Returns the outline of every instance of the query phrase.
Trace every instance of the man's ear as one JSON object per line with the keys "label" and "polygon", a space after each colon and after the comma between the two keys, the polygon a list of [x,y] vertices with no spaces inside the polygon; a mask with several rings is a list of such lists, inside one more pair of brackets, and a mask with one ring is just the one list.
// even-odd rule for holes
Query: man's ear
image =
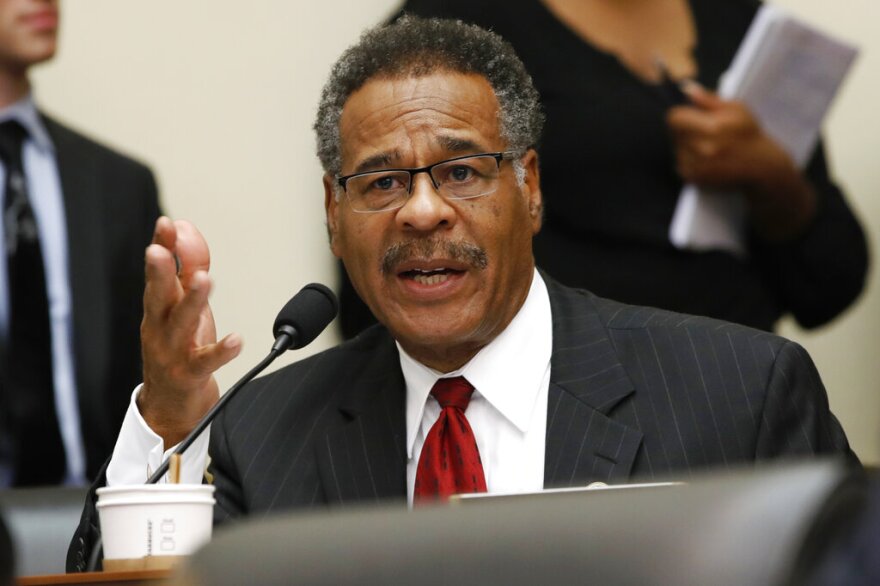
{"label": "man's ear", "polygon": [[533,234],[537,234],[541,228],[543,215],[543,201],[540,184],[540,177],[538,155],[535,149],[529,148],[522,159],[522,163],[525,169],[525,176],[522,188],[523,193],[527,200],[529,215],[532,222],[533,230]]}
{"label": "man's ear", "polygon": [[338,217],[340,206],[336,198],[336,192],[333,175],[325,174],[322,179],[325,195],[325,210],[328,235],[331,250],[336,257],[341,257],[338,248],[339,244]]}

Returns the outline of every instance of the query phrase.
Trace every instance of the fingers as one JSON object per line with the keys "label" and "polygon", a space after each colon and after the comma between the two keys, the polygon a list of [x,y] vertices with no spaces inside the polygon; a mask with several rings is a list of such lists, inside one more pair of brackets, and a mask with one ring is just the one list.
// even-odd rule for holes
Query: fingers
{"label": "fingers", "polygon": [[172,221],[169,217],[161,216],[156,223],[152,243],[167,249],[177,260],[177,273],[182,277],[185,285],[190,275],[199,270],[206,271],[210,270],[210,252],[206,241],[198,229],[192,224],[185,220]]}
{"label": "fingers", "polygon": [[175,248],[173,250],[177,255],[180,261],[180,276],[184,286],[188,286],[189,279],[196,271],[208,271],[210,267],[210,253],[206,240],[195,226],[184,220],[179,220],[172,223],[176,234]]}
{"label": "fingers", "polygon": [[207,272],[210,266],[210,253],[205,239],[193,225],[185,221],[173,221],[163,216],[156,223],[152,243],[145,252],[144,318],[141,327],[141,338],[144,373],[144,384],[138,399],[138,406],[147,424],[168,442],[178,442],[217,399],[218,389],[212,373],[238,355],[242,347],[242,339],[235,334],[229,335],[218,342],[214,321],[208,300],[211,289],[211,281]]}
{"label": "fingers", "polygon": [[[196,339],[202,315],[208,307],[208,298],[211,288],[211,283],[206,271],[196,271],[190,278],[189,286],[185,289],[176,302],[169,307],[165,327],[182,337]],[[204,340],[196,340],[200,342]]]}
{"label": "fingers", "polygon": [[672,108],[666,117],[672,136],[675,150],[677,171],[684,180],[710,187],[732,187],[745,181],[752,172],[750,166],[754,160],[764,137],[763,131],[744,104],[736,101],[726,101],[698,86],[690,84],[687,91],[692,98],[692,105]]}
{"label": "fingers", "polygon": [[145,380],[162,381],[161,385],[175,393],[196,391],[211,377],[212,373],[238,355],[242,346],[241,337],[231,333],[217,343],[213,317],[208,302],[210,282],[206,273],[199,271],[193,277],[194,286],[186,290],[179,302],[172,306],[164,319],[145,316],[142,326],[142,340],[144,351]]}
{"label": "fingers", "polygon": [[681,89],[687,96],[691,104],[696,107],[705,110],[715,110],[723,107],[726,102],[715,93],[707,89],[697,82],[692,80],[687,80],[681,83]]}
{"label": "fingers", "polygon": [[241,349],[242,344],[240,336],[232,333],[219,342],[214,342],[216,336],[208,300],[211,289],[211,282],[206,271],[196,271],[191,278],[191,283],[178,303],[172,308],[168,316],[166,329],[173,337],[169,345],[180,349],[178,355],[186,357],[193,376],[207,376],[237,356]]}
{"label": "fingers", "polygon": [[[149,313],[145,310],[145,326],[153,328],[163,350],[169,351],[171,355],[185,363],[191,363],[184,368],[192,375],[206,375],[235,356],[229,352],[240,346],[240,339],[236,336],[227,336],[224,346],[217,348],[215,327],[208,300],[212,285],[207,272],[199,270],[191,275],[189,285],[186,289],[172,283],[168,286],[164,296],[161,290],[165,281],[173,282],[177,277],[154,280],[155,288],[148,297],[152,305]],[[207,368],[218,359],[219,366]],[[228,360],[223,360],[223,356],[229,356]]]}
{"label": "fingers", "polygon": [[236,334],[229,334],[217,343],[211,344],[195,349],[192,355],[192,367],[197,373],[206,375],[214,372],[235,358],[240,354],[243,345],[241,337]]}
{"label": "fingers", "polygon": [[179,301],[184,291],[189,288],[192,275],[200,271],[205,272],[210,268],[210,256],[208,247],[204,238],[195,226],[184,220],[173,221],[163,215],[157,220],[152,243],[147,249],[145,256],[146,286],[144,303],[145,310],[163,316],[175,302]]}
{"label": "fingers", "polygon": [[[155,301],[172,296],[177,293],[176,264],[174,257],[177,235],[174,225],[168,217],[163,216],[157,219],[151,245],[145,250],[145,275],[146,279],[145,306],[149,296]],[[151,289],[153,293],[159,293],[159,297],[148,295]],[[153,308],[157,310],[162,308],[152,303]]]}
{"label": "fingers", "polygon": [[675,135],[713,136],[722,130],[721,124],[725,117],[719,115],[729,104],[696,82],[688,81],[682,84],[682,89],[688,97],[690,103],[670,108],[667,117],[667,123]]}
{"label": "fingers", "polygon": [[697,138],[702,139],[715,137],[723,132],[724,119],[718,115],[716,111],[705,111],[690,105],[671,107],[667,115],[667,123],[673,135],[676,140],[684,140]]}
{"label": "fingers", "polygon": [[667,114],[667,123],[675,139],[680,140],[692,138],[709,139],[720,139],[737,136],[754,134],[761,132],[760,126],[744,104],[737,101],[719,101],[709,109],[692,105],[678,106],[671,108]]}
{"label": "fingers", "polygon": [[723,158],[709,158],[696,155],[691,151],[681,149],[676,154],[676,171],[684,181],[710,188],[720,188],[731,181],[731,174],[726,168],[726,164]]}
{"label": "fingers", "polygon": [[[210,364],[234,357],[227,346],[216,351],[211,349],[216,343],[216,332],[208,301],[212,285],[206,269],[209,264],[208,249],[204,239],[195,227],[184,221],[173,222],[166,216],[157,221],[152,244],[146,248],[145,261],[144,319],[141,330],[144,355],[145,371],[153,366],[171,372],[183,372],[187,377],[200,374],[211,375],[200,364]],[[179,269],[175,257],[182,255],[184,268]]]}
{"label": "fingers", "polygon": [[173,223],[167,216],[162,216],[157,219],[152,240],[152,244],[156,244],[172,252],[175,250],[177,233]]}
{"label": "fingers", "polygon": [[146,281],[144,293],[144,307],[145,317],[163,318],[182,294],[182,289],[176,274],[176,267],[172,252],[160,244],[152,244],[145,250],[145,273]]}

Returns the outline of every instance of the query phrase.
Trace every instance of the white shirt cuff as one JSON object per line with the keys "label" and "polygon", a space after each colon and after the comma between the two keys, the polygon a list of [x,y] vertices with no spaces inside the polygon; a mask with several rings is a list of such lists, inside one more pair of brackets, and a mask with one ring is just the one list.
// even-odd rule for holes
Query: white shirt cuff
{"label": "white shirt cuff", "polygon": [[[137,408],[136,399],[143,385],[138,385],[132,395],[106,474],[108,486],[144,484],[149,477],[173,451],[176,445],[164,450],[164,440],[148,426]],[[180,483],[201,484],[206,469],[210,431],[210,425],[193,443],[183,455],[181,468]],[[168,483],[167,473],[159,482]]]}

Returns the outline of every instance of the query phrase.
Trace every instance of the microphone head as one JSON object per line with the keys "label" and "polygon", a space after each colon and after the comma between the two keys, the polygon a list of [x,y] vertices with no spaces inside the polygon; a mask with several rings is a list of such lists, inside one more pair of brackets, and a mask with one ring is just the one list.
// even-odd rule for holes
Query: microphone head
{"label": "microphone head", "polygon": [[279,313],[273,325],[273,334],[276,340],[281,333],[289,333],[290,326],[297,332],[289,349],[296,349],[301,348],[312,342],[329,324],[337,314],[338,304],[335,294],[327,287],[317,283],[312,283],[305,286],[289,300]]}

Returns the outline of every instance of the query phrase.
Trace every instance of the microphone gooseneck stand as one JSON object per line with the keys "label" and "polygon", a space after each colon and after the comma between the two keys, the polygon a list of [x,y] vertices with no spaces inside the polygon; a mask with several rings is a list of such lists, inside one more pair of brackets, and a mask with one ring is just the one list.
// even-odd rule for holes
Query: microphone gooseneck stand
{"label": "microphone gooseneck stand", "polygon": [[[279,356],[289,349],[299,349],[312,342],[336,316],[338,305],[335,295],[324,285],[313,283],[307,285],[288,301],[279,313],[273,326],[274,342],[268,355],[236,382],[214,405],[203,417],[196,426],[147,480],[145,484],[155,484],[165,475],[168,470],[172,456],[182,454],[208,426],[229,401],[252,379],[265,369]],[[103,554],[102,537],[100,533],[93,546],[86,572],[95,571]]]}

